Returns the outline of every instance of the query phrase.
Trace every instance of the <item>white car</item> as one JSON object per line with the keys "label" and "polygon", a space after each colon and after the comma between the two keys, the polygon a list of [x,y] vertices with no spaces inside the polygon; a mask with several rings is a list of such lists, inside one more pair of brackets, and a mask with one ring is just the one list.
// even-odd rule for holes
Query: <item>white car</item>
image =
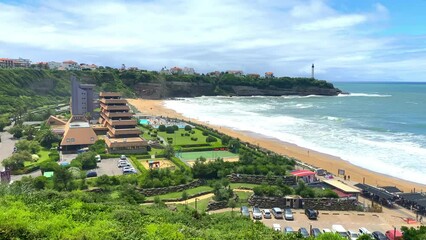
{"label": "white car", "polygon": [[120,160],[118,164],[119,169],[120,168],[125,167],[132,167],[132,165],[127,161]]}
{"label": "white car", "polygon": [[101,156],[100,155],[96,155],[95,158],[97,162],[101,162]]}
{"label": "white car", "polygon": [[361,235],[357,232],[350,230],[348,230],[347,233],[349,237],[350,240],[357,240],[360,236]]}
{"label": "white car", "polygon": [[122,168],[123,174],[128,174],[137,173],[135,169],[132,167],[124,167]]}
{"label": "white car", "polygon": [[359,227],[359,231],[360,235],[365,235],[363,234],[367,235],[372,236],[372,233],[364,227],[361,227],[360,229]]}
{"label": "white car", "polygon": [[281,225],[279,224],[273,224],[273,230],[276,231],[280,232],[281,230]]}
{"label": "white car", "polygon": [[324,228],[323,231],[323,233],[331,233],[332,231],[330,229]]}
{"label": "white car", "polygon": [[121,155],[120,158],[120,160],[127,160],[126,156],[125,155]]}

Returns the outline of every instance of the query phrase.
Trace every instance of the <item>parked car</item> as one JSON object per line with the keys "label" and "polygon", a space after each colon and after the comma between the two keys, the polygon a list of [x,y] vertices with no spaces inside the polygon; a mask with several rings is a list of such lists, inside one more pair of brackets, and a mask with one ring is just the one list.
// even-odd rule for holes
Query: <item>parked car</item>
{"label": "parked car", "polygon": [[271,219],[271,213],[269,209],[264,209],[263,212],[263,217],[266,219]]}
{"label": "parked car", "polygon": [[282,208],[275,207],[273,208],[272,209],[272,213],[276,219],[283,219],[283,213],[281,209]]}
{"label": "parked car", "polygon": [[292,227],[285,227],[283,231],[283,232],[287,234],[288,233],[293,233],[294,231]]}
{"label": "parked car", "polygon": [[311,235],[312,236],[316,238],[317,237],[322,234],[321,230],[317,228],[312,228]]}
{"label": "parked car", "polygon": [[96,155],[95,158],[97,162],[101,162],[101,156],[100,155]]}
{"label": "parked car", "polygon": [[131,167],[132,166],[129,162],[125,161],[119,161],[118,166],[119,168],[126,167]]}
{"label": "parked car", "polygon": [[363,234],[367,235],[372,236],[372,234],[369,230],[364,227],[360,227],[362,228],[359,228],[359,231],[360,235],[365,235]]}
{"label": "parked car", "polygon": [[332,231],[330,229],[324,228],[323,231],[323,233],[331,233]]}
{"label": "parked car", "polygon": [[273,230],[276,231],[281,231],[281,225],[279,224],[274,223],[273,226]]}
{"label": "parked car", "polygon": [[378,231],[374,231],[372,234],[375,240],[387,240],[387,238],[382,232]]}
{"label": "parked car", "polygon": [[357,240],[359,238],[360,234],[357,232],[350,230],[348,231],[347,232],[348,236],[350,240]]}
{"label": "parked car", "polygon": [[137,173],[135,169],[132,167],[123,167],[122,170],[123,174],[130,174]]}
{"label": "parked car", "polygon": [[308,238],[310,236],[307,230],[305,229],[307,228],[303,228],[303,227],[298,230],[298,231],[304,238]]}
{"label": "parked car", "polygon": [[252,215],[253,213],[253,219],[260,220],[262,219],[262,213],[259,207],[255,206],[254,205],[253,210]]}
{"label": "parked car", "polygon": [[250,215],[249,210],[247,206],[242,206],[241,209],[241,215],[245,217],[250,217]]}
{"label": "parked car", "polygon": [[348,234],[346,230],[342,225],[339,225],[335,224],[337,225],[332,225],[332,232],[335,233],[336,233],[345,238],[348,238]]}
{"label": "parked car", "polygon": [[393,230],[390,230],[386,231],[385,236],[390,240],[401,240],[403,239],[403,235],[401,231],[392,229]]}
{"label": "parked car", "polygon": [[89,171],[86,173],[86,177],[88,178],[93,177],[97,177],[97,172],[93,171]]}
{"label": "parked car", "polygon": [[121,155],[120,158],[120,160],[127,160],[127,157],[125,155]]}
{"label": "parked car", "polygon": [[284,211],[284,214],[285,220],[294,220],[294,217],[291,209],[290,208],[286,208]]}
{"label": "parked car", "polygon": [[305,209],[305,213],[308,218],[308,219],[315,220],[317,219],[317,212],[315,210],[311,209]]}

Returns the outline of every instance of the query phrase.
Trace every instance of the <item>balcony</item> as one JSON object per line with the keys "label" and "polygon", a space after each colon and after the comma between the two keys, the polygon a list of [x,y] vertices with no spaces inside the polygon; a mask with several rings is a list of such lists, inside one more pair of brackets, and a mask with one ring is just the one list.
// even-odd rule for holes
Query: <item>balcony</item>
{"label": "balcony", "polygon": [[101,97],[99,98],[106,97],[121,97],[121,93],[115,92],[100,92],[99,96]]}
{"label": "balcony", "polygon": [[102,114],[107,118],[120,117],[124,117],[122,118],[128,117],[132,117],[133,115],[132,113],[128,112],[107,112],[103,113],[100,114]]}
{"label": "balcony", "polygon": [[127,102],[127,100],[123,99],[108,99],[102,98],[98,101],[100,101],[100,103],[107,104],[126,104]]}
{"label": "balcony", "polygon": [[109,129],[111,134],[115,137],[115,136],[126,135],[137,135],[137,136],[141,134],[141,130],[136,128],[124,129],[118,129],[110,127],[107,128]]}
{"label": "balcony", "polygon": [[133,119],[129,120],[115,120],[107,119],[108,124],[112,126],[135,126],[137,125],[137,121]]}
{"label": "balcony", "polygon": [[101,108],[102,108],[108,111],[117,110],[124,111],[128,111],[130,110],[129,106],[125,105],[107,105],[101,104]]}

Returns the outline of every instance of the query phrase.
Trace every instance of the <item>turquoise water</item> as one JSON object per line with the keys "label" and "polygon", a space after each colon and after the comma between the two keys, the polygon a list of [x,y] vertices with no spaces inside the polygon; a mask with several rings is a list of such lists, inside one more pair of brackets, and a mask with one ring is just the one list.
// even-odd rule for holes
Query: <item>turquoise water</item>
{"label": "turquoise water", "polygon": [[140,119],[139,122],[140,125],[149,125],[150,124],[149,120],[145,119]]}
{"label": "turquoise water", "polygon": [[426,83],[336,83],[335,86],[352,94],[332,97],[315,96],[249,97],[205,97],[167,101],[165,106],[175,110],[188,117],[233,128],[239,130],[251,131],[326,153],[338,156],[356,165],[379,172],[421,183],[426,184]]}

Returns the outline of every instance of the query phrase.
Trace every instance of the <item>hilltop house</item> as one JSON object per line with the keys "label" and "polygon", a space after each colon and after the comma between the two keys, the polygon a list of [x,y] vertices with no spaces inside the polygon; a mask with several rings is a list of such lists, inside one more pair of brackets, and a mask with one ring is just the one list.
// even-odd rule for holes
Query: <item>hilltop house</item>
{"label": "hilltop house", "polygon": [[239,70],[229,70],[224,73],[229,74],[236,76],[243,76],[243,71]]}
{"label": "hilltop house", "polygon": [[255,78],[256,79],[260,77],[260,75],[258,74],[247,74],[248,77]]}
{"label": "hilltop house", "polygon": [[62,62],[61,69],[66,70],[77,70],[77,71],[81,70],[80,66],[77,62],[70,60]]}
{"label": "hilltop house", "polygon": [[29,68],[31,65],[31,61],[28,59],[18,58],[18,59],[0,58],[0,67],[3,68]]}
{"label": "hilltop house", "polygon": [[174,67],[170,69],[171,74],[182,74],[183,72],[181,68],[177,67]]}
{"label": "hilltop house", "polygon": [[273,72],[265,72],[265,78],[274,78]]}

